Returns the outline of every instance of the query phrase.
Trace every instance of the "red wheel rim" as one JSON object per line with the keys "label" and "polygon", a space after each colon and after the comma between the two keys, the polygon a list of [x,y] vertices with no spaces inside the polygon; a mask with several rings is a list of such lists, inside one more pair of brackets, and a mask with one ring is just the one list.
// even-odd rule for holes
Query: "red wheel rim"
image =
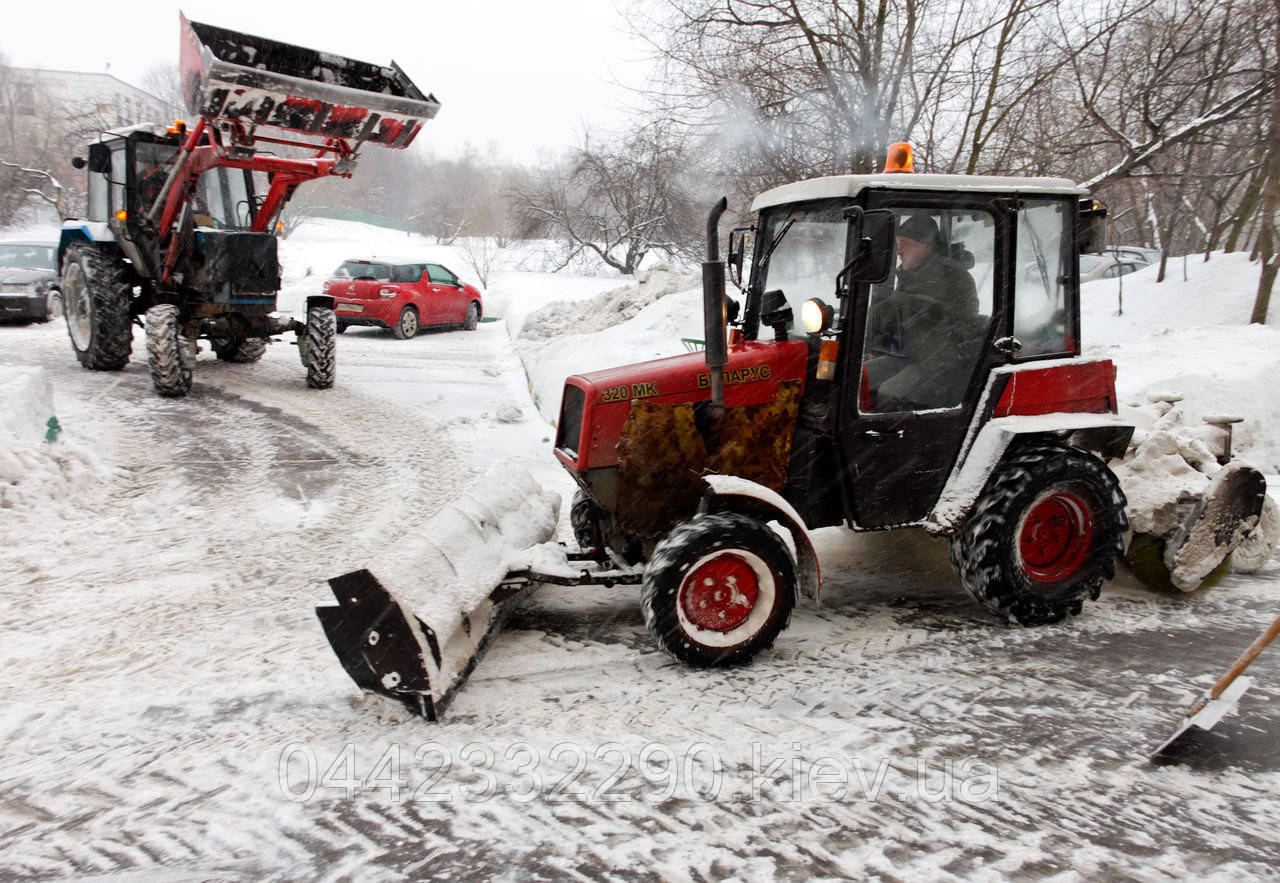
{"label": "red wheel rim", "polygon": [[1092,519],[1089,508],[1078,495],[1067,492],[1055,492],[1039,500],[1025,516],[1020,530],[1018,550],[1023,568],[1029,577],[1039,582],[1058,582],[1076,572],[1086,559],[1090,547],[1093,530]]}
{"label": "red wheel rim", "polygon": [[750,615],[757,601],[759,590],[756,574],[745,559],[735,554],[726,552],[700,565],[688,574],[681,585],[679,601],[687,619],[699,628],[727,633],[742,624]]}

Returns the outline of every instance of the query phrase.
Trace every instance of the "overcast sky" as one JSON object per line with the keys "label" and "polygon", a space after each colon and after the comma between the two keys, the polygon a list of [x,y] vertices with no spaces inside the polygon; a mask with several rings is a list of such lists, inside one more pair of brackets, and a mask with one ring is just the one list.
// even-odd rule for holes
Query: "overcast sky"
{"label": "overcast sky", "polygon": [[105,70],[135,85],[151,66],[178,62],[180,9],[190,19],[382,64],[395,60],[422,91],[433,93],[443,103],[439,114],[418,138],[443,155],[458,151],[468,141],[483,151],[494,145],[507,158],[532,161],[540,151],[554,151],[574,143],[584,124],[609,127],[620,123],[634,98],[616,83],[641,84],[648,67],[641,44],[627,36],[613,0],[367,0],[273,0],[126,0],[56,0],[52,2],[9,0],[0,18],[0,47],[11,65],[97,72]]}

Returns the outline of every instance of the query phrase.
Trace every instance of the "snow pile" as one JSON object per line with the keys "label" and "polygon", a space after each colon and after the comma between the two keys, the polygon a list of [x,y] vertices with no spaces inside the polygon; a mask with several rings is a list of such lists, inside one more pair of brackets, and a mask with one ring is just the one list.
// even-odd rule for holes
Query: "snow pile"
{"label": "snow pile", "polygon": [[[1268,326],[1248,325],[1260,269],[1243,253],[1214,253],[1207,264],[1200,256],[1187,260],[1187,281],[1182,280],[1183,259],[1170,259],[1166,281],[1157,285],[1154,266],[1115,280],[1105,280],[1081,286],[1081,307],[1085,355],[1112,359],[1118,367],[1117,385],[1122,404],[1142,408],[1154,392],[1175,391],[1184,398],[1178,406],[1188,427],[1196,425],[1207,415],[1231,412],[1246,418],[1234,430],[1233,450],[1267,472],[1280,472],[1280,397],[1259,392],[1280,387],[1280,311],[1274,309]],[[1116,314],[1119,293],[1123,293],[1123,314]]]}
{"label": "snow pile", "polygon": [[520,328],[512,329],[516,351],[524,362],[534,400],[545,420],[556,421],[564,379],[574,374],[680,354],[686,351],[682,338],[702,339],[701,291],[697,275],[678,274],[665,265],[639,274],[636,284],[621,287],[584,302],[554,302],[527,317]]}
{"label": "snow pile", "polygon": [[46,371],[36,367],[0,365],[0,510],[43,510],[75,499],[86,489],[106,477],[108,472],[87,445],[62,437],[54,443],[47,442],[46,437],[57,426],[53,400],[53,385]]}
{"label": "snow pile", "polygon": [[391,551],[369,568],[385,589],[440,635],[443,643],[461,625],[459,614],[476,610],[515,562],[531,547],[550,540],[558,523],[560,495],[544,490],[526,469],[512,458],[493,465],[479,480],[418,529],[397,542]]}
{"label": "snow pile", "polygon": [[615,288],[587,301],[575,302],[555,301],[525,318],[521,326],[508,328],[513,337],[525,342],[545,340],[569,334],[589,334],[605,330],[635,317],[641,310],[665,296],[698,286],[698,276],[677,273],[668,265],[662,264],[637,274],[636,283]]}
{"label": "snow pile", "polygon": [[1182,410],[1162,402],[1154,405],[1155,411],[1163,413],[1146,429],[1141,428],[1145,415],[1139,410],[1125,415],[1139,425],[1127,454],[1121,462],[1111,464],[1126,496],[1130,527],[1136,532],[1163,536],[1169,534],[1179,523],[1187,505],[1200,497],[1209,484],[1210,476],[1220,468],[1204,432],[1194,432],[1184,424]]}

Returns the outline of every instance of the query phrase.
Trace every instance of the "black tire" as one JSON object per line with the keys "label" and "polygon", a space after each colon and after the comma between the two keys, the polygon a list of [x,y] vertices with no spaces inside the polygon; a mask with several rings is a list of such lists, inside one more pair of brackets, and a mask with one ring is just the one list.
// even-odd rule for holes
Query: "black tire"
{"label": "black tire", "polygon": [[129,278],[129,270],[123,259],[110,249],[88,243],[79,242],[69,245],[63,259],[62,290],[67,326],[73,349],[82,366],[91,370],[121,370],[129,363],[132,344],[132,316],[130,310],[133,291]]}
{"label": "black tire", "polygon": [[344,334],[349,326],[349,323],[343,322],[339,320],[336,324],[336,333],[340,335],[340,334]]}
{"label": "black tire", "polygon": [[576,542],[581,549],[600,549],[603,545],[603,533],[601,529],[601,520],[604,516],[604,512],[593,499],[586,494],[583,490],[579,489],[575,494],[570,509],[570,522]]}
{"label": "black tire", "polygon": [[1123,553],[1123,535],[1127,528],[1124,495],[1114,475],[1100,459],[1084,451],[1061,443],[1039,442],[1019,447],[1008,454],[995,471],[965,522],[950,541],[951,559],[968,594],[993,613],[1026,626],[1049,624],[1079,614],[1085,600],[1097,600],[1103,581],[1114,576],[1116,558]]}
{"label": "black tire", "polygon": [[480,316],[480,308],[477,302],[473,301],[469,303],[463,325],[464,330],[475,330],[479,322]]}
{"label": "black tire", "polygon": [[181,397],[186,395],[191,388],[194,363],[194,341],[185,340],[181,334],[178,308],[170,304],[160,304],[149,309],[145,316],[146,345],[151,376],[156,393],[166,397]]}
{"label": "black tire", "polygon": [[43,318],[36,321],[42,323],[46,323],[55,319],[63,315],[63,301],[61,291],[55,287],[50,289],[46,294],[45,303],[45,313]]}
{"label": "black tire", "polygon": [[755,519],[735,513],[701,514],[673,529],[657,546],[645,570],[642,589],[644,619],[651,635],[666,652],[684,663],[699,667],[725,666],[743,663],[769,647],[787,625],[795,602],[796,579],[794,562],[785,543],[770,528]]}
{"label": "black tire", "polygon": [[267,342],[264,338],[234,338],[215,338],[210,341],[213,350],[218,359],[229,362],[245,364],[257,362],[262,358],[266,350]]}
{"label": "black tire", "polygon": [[394,336],[401,340],[413,338],[419,332],[419,317],[416,309],[411,306],[406,306],[402,310],[395,324],[391,329]]}
{"label": "black tire", "polygon": [[313,307],[308,310],[308,318],[306,330],[299,338],[299,351],[302,362],[307,370],[307,386],[317,389],[327,389],[333,386],[336,373],[336,317],[331,309],[320,307]]}

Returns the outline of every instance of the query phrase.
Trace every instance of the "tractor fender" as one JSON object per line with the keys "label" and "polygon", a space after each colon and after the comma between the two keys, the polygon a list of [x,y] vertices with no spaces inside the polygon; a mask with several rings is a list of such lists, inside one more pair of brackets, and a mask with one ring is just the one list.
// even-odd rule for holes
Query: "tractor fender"
{"label": "tractor fender", "polygon": [[964,520],[1010,445],[1018,438],[1033,436],[1058,439],[1094,453],[1107,460],[1124,456],[1135,427],[1112,413],[1051,413],[1032,416],[1014,416],[991,419],[979,429],[971,444],[962,450],[938,500],[924,524],[931,533],[948,534]]}
{"label": "tractor fender", "polygon": [[334,297],[330,295],[311,295],[306,298],[306,306],[307,310],[318,307],[333,310],[336,302]]}
{"label": "tractor fender", "polygon": [[83,221],[64,224],[60,232],[58,253],[60,261],[67,247],[74,242],[105,243],[117,243],[116,237],[107,224],[103,222],[94,222]]}
{"label": "tractor fender", "polygon": [[817,556],[802,517],[796,511],[780,494],[765,486],[737,476],[715,474],[704,476],[703,480],[707,487],[699,507],[700,512],[734,511],[767,521],[776,520],[790,532],[794,542],[797,572],[797,588],[802,596],[818,602],[821,584],[821,572]]}

